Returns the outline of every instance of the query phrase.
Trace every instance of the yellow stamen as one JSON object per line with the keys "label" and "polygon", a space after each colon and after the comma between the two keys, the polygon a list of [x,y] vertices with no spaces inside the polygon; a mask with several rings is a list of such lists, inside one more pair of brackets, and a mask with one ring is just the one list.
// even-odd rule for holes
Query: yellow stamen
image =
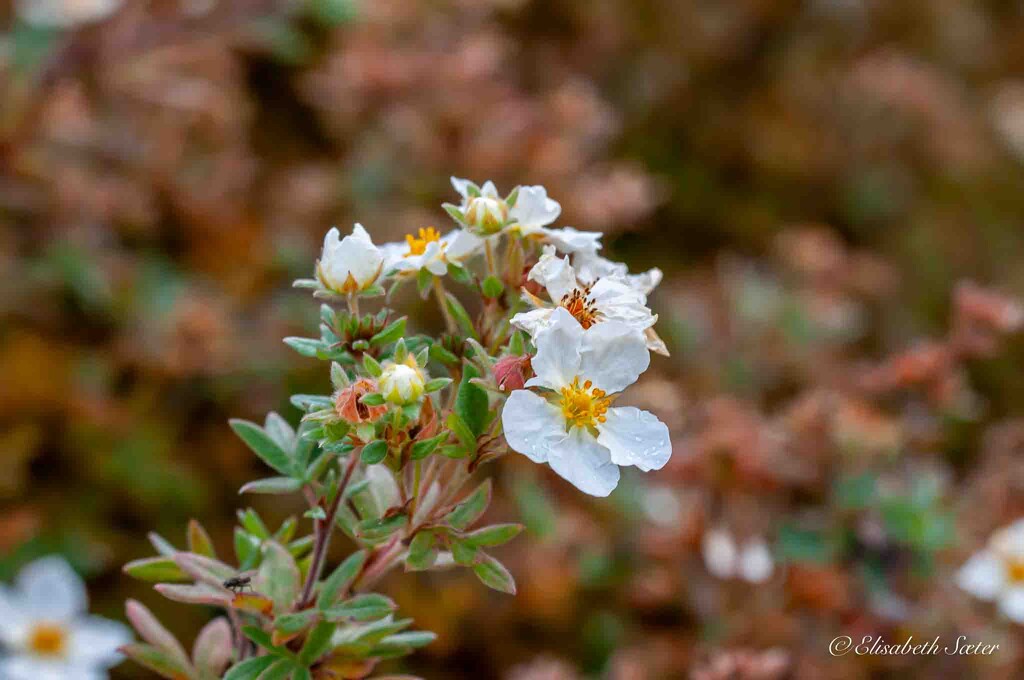
{"label": "yellow stamen", "polygon": [[418,231],[418,238],[410,234],[405,236],[409,250],[404,256],[405,257],[420,255],[424,253],[429,243],[439,241],[442,235],[433,227],[428,227],[425,229],[421,227]]}
{"label": "yellow stamen", "polygon": [[31,651],[40,656],[58,657],[64,654],[67,644],[67,634],[64,628],[56,624],[42,623],[37,625],[31,630],[28,640],[28,646]]}
{"label": "yellow stamen", "polygon": [[569,386],[561,388],[561,397],[560,404],[564,418],[570,427],[576,426],[589,428],[606,421],[606,413],[612,401],[604,391],[593,387],[592,381],[587,380],[580,386],[580,379],[577,375]]}
{"label": "yellow stamen", "polygon": [[580,324],[584,329],[588,329],[600,320],[600,313],[594,304],[589,298],[590,289],[589,287],[581,289],[575,289],[570,293],[563,296],[558,305],[567,310]]}
{"label": "yellow stamen", "polygon": [[1024,584],[1024,559],[1018,559],[1008,559],[1006,563],[1007,575],[1007,580],[1016,585]]}

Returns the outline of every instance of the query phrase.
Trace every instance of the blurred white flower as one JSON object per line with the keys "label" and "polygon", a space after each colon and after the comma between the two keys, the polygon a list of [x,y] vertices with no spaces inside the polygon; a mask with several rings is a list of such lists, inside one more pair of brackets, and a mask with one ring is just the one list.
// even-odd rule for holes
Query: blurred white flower
{"label": "blurred white flower", "polygon": [[122,4],[124,0],[16,0],[15,9],[20,19],[34,26],[51,28],[66,29],[100,20],[114,13]]}
{"label": "blurred white flower", "polygon": [[1024,624],[1024,518],[992,534],[986,547],[971,557],[958,572],[956,580],[960,588],[985,601],[996,601],[1001,612],[1015,622]]}
{"label": "blurred white flower", "polygon": [[398,276],[417,274],[421,269],[426,269],[435,276],[443,276],[447,271],[448,263],[461,265],[483,247],[483,239],[465,230],[459,229],[442,236],[434,227],[420,228],[416,235],[406,235],[405,241],[385,244],[379,247],[384,256],[384,272],[389,275],[393,273]]}
{"label": "blurred white flower", "polygon": [[382,271],[384,258],[381,252],[373,243],[369,235],[361,224],[356,223],[351,234],[342,239],[337,228],[332,228],[325,237],[321,259],[316,263],[316,276],[324,286],[338,293],[346,294],[358,292],[370,287],[378,280]]}
{"label": "blurred white flower", "polygon": [[463,199],[459,209],[465,217],[464,224],[487,236],[503,232],[537,240],[554,245],[559,250],[566,253],[594,251],[600,248],[601,233],[580,231],[571,227],[549,228],[562,212],[558,202],[548,197],[546,189],[540,185],[518,187],[514,192],[515,198],[513,205],[509,206],[512,197],[501,198],[494,184],[489,180],[480,187],[468,180],[452,177],[450,182]]}
{"label": "blurred white flower", "polygon": [[664,344],[651,329],[658,319],[646,305],[646,296],[621,279],[613,278],[601,278],[589,286],[581,283],[568,257],[560,258],[556,255],[554,246],[546,246],[543,255],[530,272],[528,278],[541,284],[546,288],[554,306],[547,305],[542,301],[528,294],[528,300],[538,308],[515,315],[510,322],[533,337],[548,325],[555,310],[564,309],[585,329],[611,321],[620,322],[636,330],[645,336],[648,349],[663,354],[668,354]]}
{"label": "blurred white flower", "polygon": [[415,357],[410,354],[401,362],[385,361],[382,366],[383,371],[378,380],[380,391],[386,401],[396,404],[408,404],[418,401],[424,394],[426,380],[423,371],[417,364]]}
{"label": "blurred white flower", "polygon": [[58,557],[47,557],[27,565],[20,574],[14,588],[0,588],[0,642],[8,655],[0,659],[0,678],[7,680],[97,680],[107,677],[106,670],[123,660],[117,649],[132,640],[130,630],[120,623],[87,614],[87,596],[83,582],[66,562]]}
{"label": "blurred white flower", "polygon": [[579,280],[589,285],[593,284],[601,278],[610,278],[620,280],[626,283],[635,290],[645,295],[650,294],[663,278],[663,273],[659,268],[653,268],[639,274],[630,274],[625,264],[609,260],[601,256],[594,250],[583,250],[573,255],[572,262]]}
{"label": "blurred white flower", "polygon": [[509,446],[535,462],[549,464],[555,472],[586,493],[597,496],[606,496],[618,485],[620,465],[633,465],[644,471],[662,468],[672,454],[668,428],[652,414],[632,407],[611,408],[615,393],[632,384],[649,365],[650,358],[641,332],[621,322],[611,321],[585,329],[562,307],[552,314],[549,324],[534,339],[538,351],[531,362],[536,375],[526,383],[527,387],[544,388],[540,394],[525,389],[513,391],[504,406],[502,421]]}
{"label": "blurred white flower", "polygon": [[729,532],[723,529],[712,529],[705,533],[702,546],[702,554],[707,568],[710,573],[720,579],[740,578],[751,583],[762,583],[771,577],[774,565],[770,550],[763,538],[754,537],[740,547]]}

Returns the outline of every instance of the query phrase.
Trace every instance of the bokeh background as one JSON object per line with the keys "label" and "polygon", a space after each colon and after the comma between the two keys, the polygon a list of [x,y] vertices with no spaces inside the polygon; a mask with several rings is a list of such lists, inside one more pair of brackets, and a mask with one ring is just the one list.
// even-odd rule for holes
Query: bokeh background
{"label": "bokeh background", "polygon": [[[323,365],[290,352],[279,339],[315,329],[318,306],[289,282],[309,275],[325,230],[360,220],[380,243],[426,225],[449,226],[438,203],[454,198],[447,176],[544,185],[563,206],[562,223],[605,232],[606,253],[639,268],[661,267],[667,278],[651,300],[673,357],[659,358],[626,399],[657,413],[672,429],[675,457],[661,473],[627,476],[611,499],[588,499],[545,470],[512,456],[495,466],[498,521],[524,520],[530,531],[498,552],[520,582],[517,598],[496,595],[462,574],[397,574],[383,586],[418,623],[441,638],[398,668],[430,678],[507,678],[514,680],[709,678],[1015,677],[1024,662],[1024,631],[955,587],[955,570],[997,529],[1024,514],[1024,352],[1013,298],[1024,293],[1024,8],[1018,0],[543,0],[128,0],[97,22],[70,21],[86,0],[40,0],[68,21],[31,23],[7,1],[0,8],[0,581],[38,555],[60,552],[87,576],[95,612],[122,619],[124,598],[138,597],[188,643],[211,612],[168,602],[118,571],[125,561],[150,554],[147,530],[181,541],[188,518],[199,517],[229,555],[235,508],[253,504],[272,524],[303,510],[298,500],[238,497],[238,487],[263,472],[225,424],[229,417],[259,418],[273,408],[295,421],[288,394],[329,390]],[[1002,646],[993,657],[829,657],[828,641],[840,634],[953,639],[960,634]],[[771,578],[760,584],[714,578],[701,558],[701,538],[714,527],[767,540],[775,558]],[[432,309],[405,301],[418,329],[440,328]],[[152,677],[125,663],[115,678]]]}

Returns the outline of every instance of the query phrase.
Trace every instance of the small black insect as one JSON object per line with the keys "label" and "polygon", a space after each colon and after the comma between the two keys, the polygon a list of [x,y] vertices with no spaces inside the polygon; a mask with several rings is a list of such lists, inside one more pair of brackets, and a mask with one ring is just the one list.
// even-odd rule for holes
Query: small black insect
{"label": "small black insect", "polygon": [[227,579],[222,583],[223,587],[237,593],[235,594],[242,592],[247,587],[251,589],[251,576],[237,576]]}

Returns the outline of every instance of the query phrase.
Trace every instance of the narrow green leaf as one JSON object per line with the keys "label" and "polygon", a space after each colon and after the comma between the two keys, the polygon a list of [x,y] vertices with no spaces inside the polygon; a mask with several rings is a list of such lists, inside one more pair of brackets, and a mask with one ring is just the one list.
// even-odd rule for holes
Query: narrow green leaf
{"label": "narrow green leaf", "polygon": [[471,272],[465,268],[451,263],[449,263],[447,271],[448,275],[455,281],[464,285],[471,285],[473,281],[473,276]]}
{"label": "narrow green leaf", "polygon": [[515,581],[510,573],[498,560],[481,552],[478,557],[480,561],[471,568],[482,583],[495,590],[514,595],[516,591]]}
{"label": "narrow green leaf", "polygon": [[452,556],[456,563],[462,566],[472,566],[476,561],[479,549],[459,539],[452,539],[451,544],[451,550]]}
{"label": "narrow green leaf", "polygon": [[120,651],[135,662],[156,673],[166,678],[189,678],[189,669],[183,666],[166,652],[152,645],[140,643],[132,643],[120,647]]}
{"label": "narrow green leaf", "polygon": [[464,369],[455,404],[455,411],[462,419],[473,434],[474,449],[476,439],[484,432],[489,416],[489,402],[487,394],[484,390],[470,382],[473,378],[481,377],[477,368],[468,362],[464,362]]}
{"label": "narrow green leaf", "polygon": [[380,641],[382,644],[399,645],[412,648],[420,648],[430,644],[436,640],[437,636],[435,633],[428,631],[406,631],[389,636]]}
{"label": "narrow green leaf", "polygon": [[366,550],[360,550],[347,557],[322,584],[317,600],[318,609],[323,610],[333,605],[340,595],[348,590],[360,573],[368,554]]}
{"label": "narrow green leaf", "polygon": [[300,355],[311,358],[317,358],[319,353],[322,348],[322,343],[318,340],[310,338],[294,337],[286,337],[282,341]]}
{"label": "narrow green leaf", "polygon": [[370,341],[370,345],[374,347],[383,346],[395,342],[405,335],[406,327],[406,317],[402,317],[392,322],[378,333],[371,337]]}
{"label": "narrow green leaf", "polygon": [[385,404],[384,396],[379,393],[368,393],[360,398],[360,402],[368,406],[377,406]]}
{"label": "narrow green leaf", "polygon": [[297,633],[314,624],[319,619],[319,612],[315,610],[306,610],[298,612],[286,613],[279,616],[274,620],[274,628],[279,631],[289,635]]}
{"label": "narrow green leaf", "polygon": [[216,553],[211,539],[203,526],[196,519],[190,519],[187,530],[187,543],[191,552],[213,558],[216,558]]}
{"label": "narrow green leaf", "polygon": [[399,529],[405,524],[407,518],[404,513],[399,513],[390,517],[378,519],[373,519],[361,522],[358,527],[358,533],[364,540],[375,541],[386,538]]}
{"label": "narrow green leaf", "polygon": [[302,480],[290,477],[278,476],[251,481],[242,486],[239,490],[239,494],[247,493],[273,495],[281,495],[293,493],[302,488]]}
{"label": "narrow green leaf", "polygon": [[269,597],[274,603],[274,611],[280,613],[288,610],[298,594],[300,586],[300,573],[293,557],[287,550],[275,541],[269,540],[263,543],[263,558],[253,584],[255,590]]}
{"label": "narrow green leaf", "polygon": [[374,377],[379,377],[383,372],[380,364],[370,354],[364,354],[363,359],[363,366],[368,374]]}
{"label": "narrow green leaf", "polygon": [[315,627],[309,634],[299,654],[299,659],[302,664],[307,665],[312,664],[324,654],[329,648],[331,644],[331,639],[336,627],[335,623],[323,622]]}
{"label": "narrow green leaf", "polygon": [[428,569],[434,564],[438,553],[435,547],[436,541],[436,537],[433,532],[420,530],[415,535],[410,543],[405,559],[406,570],[411,571],[416,571]]}
{"label": "narrow green leaf", "polygon": [[498,524],[476,530],[462,537],[465,542],[473,546],[480,547],[488,547],[501,545],[515,538],[524,528],[522,524]]}
{"label": "narrow green leaf", "polygon": [[184,572],[171,557],[161,556],[159,557],[145,558],[132,561],[124,565],[122,569],[124,573],[136,579],[148,582],[182,582],[191,581],[191,577]]}
{"label": "narrow green leaf", "polygon": [[282,658],[277,660],[259,674],[257,680],[285,680],[297,666],[293,660]]}
{"label": "narrow green leaf", "polygon": [[238,510],[238,516],[241,524],[249,533],[254,535],[260,539],[266,539],[270,537],[270,533],[266,526],[254,509],[249,508],[244,511]]}
{"label": "narrow green leaf", "polygon": [[447,309],[464,334],[475,339],[479,340],[474,324],[468,313],[456,297],[450,293],[446,293],[445,298],[445,302]]}
{"label": "narrow green leaf", "polygon": [[492,484],[491,479],[487,479],[462,502],[451,511],[446,518],[447,523],[455,529],[464,530],[479,518],[487,508],[490,502],[492,493]]}
{"label": "narrow green leaf", "polygon": [[439,344],[433,344],[429,347],[428,356],[439,363],[450,366],[457,364],[459,360],[457,356],[444,348]]}
{"label": "narrow green leaf", "polygon": [[277,657],[271,656],[264,656],[260,657],[256,657],[245,660],[229,669],[223,680],[257,680],[262,672],[278,661]]}
{"label": "narrow green leaf", "polygon": [[449,437],[447,431],[443,433],[428,439],[414,442],[411,451],[410,456],[412,460],[419,460],[427,457],[436,449],[439,444]]}
{"label": "narrow green leaf", "polygon": [[452,378],[443,377],[430,380],[424,385],[425,392],[430,393],[438,391],[446,387],[452,383]]}
{"label": "narrow green leaf", "polygon": [[387,442],[380,440],[376,440],[366,445],[363,449],[361,455],[361,461],[366,464],[370,465],[379,463],[384,460],[388,453],[388,447]]}
{"label": "narrow green leaf", "polygon": [[256,563],[259,557],[259,547],[260,543],[259,539],[253,536],[240,527],[236,527],[234,531],[234,547],[236,559],[239,564],[240,570],[247,570],[252,568]]}
{"label": "narrow green leaf", "polygon": [[239,419],[232,419],[229,423],[232,428],[257,456],[268,465],[283,475],[290,476],[293,472],[291,459],[285,451],[281,449],[265,431],[254,423]]}
{"label": "narrow green leaf", "polygon": [[475,452],[476,448],[477,439],[475,435],[459,414],[453,411],[446,420],[448,427],[453,431],[460,442],[468,451]]}

